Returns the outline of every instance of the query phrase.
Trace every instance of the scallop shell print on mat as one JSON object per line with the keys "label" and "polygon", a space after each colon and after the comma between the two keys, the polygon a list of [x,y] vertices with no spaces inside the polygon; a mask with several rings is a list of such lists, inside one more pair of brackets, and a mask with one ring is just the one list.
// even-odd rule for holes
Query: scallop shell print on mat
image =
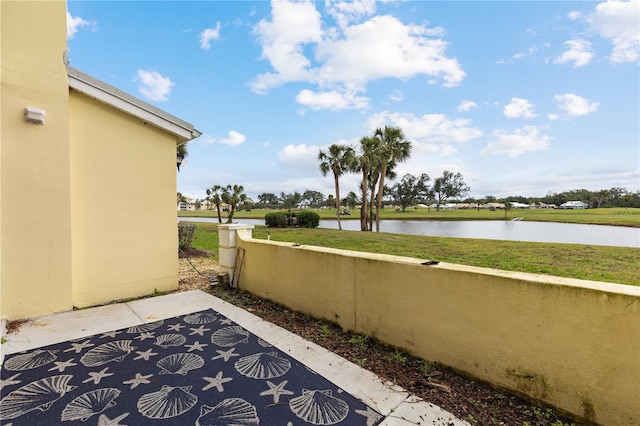
{"label": "scallop shell print on mat", "polygon": [[237,372],[247,377],[255,379],[268,379],[282,376],[291,368],[291,364],[289,360],[285,358],[279,358],[275,352],[273,353],[259,353],[241,358],[234,364],[234,366]]}
{"label": "scallop shell print on mat", "polygon": [[193,386],[175,387],[163,385],[160,391],[155,392],[143,395],[138,401],[137,406],[138,410],[143,416],[153,419],[165,419],[175,417],[180,415],[191,409],[198,402],[198,397],[190,392]]}
{"label": "scallop shell print on mat", "polygon": [[87,367],[95,367],[103,365],[113,361],[120,362],[124,360],[124,358],[136,348],[131,346],[132,340],[122,340],[106,343],[98,346],[90,350],[82,356],[80,360],[83,365]]}
{"label": "scallop shell print on mat", "polygon": [[37,409],[41,411],[45,411],[49,409],[51,405],[68,393],[77,387],[68,385],[69,381],[74,377],[71,375],[59,375],[38,380],[30,383],[18,389],[11,392],[0,401],[0,420],[7,420],[16,418]]}
{"label": "scallop shell print on mat", "polygon": [[214,312],[200,312],[202,313],[197,313],[185,316],[184,318],[184,322],[191,324],[197,325],[206,324],[214,322],[219,319]]}
{"label": "scallop shell print on mat", "polygon": [[158,361],[156,365],[161,369],[160,374],[177,374],[186,375],[190,370],[194,370],[204,366],[204,359],[198,355],[190,353],[177,353],[165,357]]}
{"label": "scallop shell print on mat", "polygon": [[62,412],[61,419],[63,421],[77,420],[86,421],[92,416],[116,405],[115,399],[120,395],[121,391],[115,388],[102,388],[85,393],[75,398],[66,406]]}
{"label": "scallop shell print on mat", "polygon": [[333,397],[330,390],[308,390],[304,389],[301,396],[294,398],[289,401],[289,406],[292,412],[301,419],[309,423],[316,425],[331,425],[339,423],[347,417],[349,411],[349,407],[347,403],[339,398]]}
{"label": "scallop shell print on mat", "polygon": [[50,363],[58,358],[55,354],[59,350],[41,350],[39,349],[32,352],[15,356],[7,360],[4,365],[4,368],[11,371],[22,371],[40,367]]}
{"label": "scallop shell print on mat", "polygon": [[144,324],[137,326],[130,327],[127,329],[127,333],[139,333],[151,331],[156,329],[163,325],[164,321],[165,320],[161,320],[155,322]]}
{"label": "scallop shell print on mat", "polygon": [[156,338],[155,344],[165,349],[169,347],[176,346],[181,346],[185,343],[187,339],[183,335],[177,334],[164,334]]}
{"label": "scallop shell print on mat", "polygon": [[249,334],[246,330],[239,326],[229,326],[218,330],[212,334],[211,338],[211,342],[219,346],[224,347],[230,347],[240,343],[247,343],[248,341]]}
{"label": "scallop shell print on mat", "polygon": [[257,414],[255,406],[240,398],[230,398],[222,401],[214,407],[203,405],[201,408],[200,415],[196,421],[195,426],[246,426],[259,425],[260,421]]}

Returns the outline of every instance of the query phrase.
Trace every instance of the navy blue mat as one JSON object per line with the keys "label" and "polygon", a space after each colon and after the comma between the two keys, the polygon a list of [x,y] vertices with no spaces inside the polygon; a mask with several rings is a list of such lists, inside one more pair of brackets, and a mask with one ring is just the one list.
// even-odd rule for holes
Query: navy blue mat
{"label": "navy blue mat", "polygon": [[6,356],[0,372],[0,425],[9,426],[30,425],[159,425],[236,426],[255,425],[270,426],[319,425],[355,425],[372,426],[381,423],[381,415],[310,369],[213,310],[200,312],[31,350]]}

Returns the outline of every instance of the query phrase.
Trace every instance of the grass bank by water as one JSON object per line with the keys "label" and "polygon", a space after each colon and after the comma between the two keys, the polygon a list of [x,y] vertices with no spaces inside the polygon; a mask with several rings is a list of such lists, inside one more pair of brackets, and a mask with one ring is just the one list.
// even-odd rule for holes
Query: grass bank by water
{"label": "grass bank by water", "polygon": [[[585,245],[523,242],[477,239],[433,237],[326,229],[312,229],[292,228],[280,229],[257,226],[253,231],[254,238],[267,239],[267,235],[273,240],[364,252],[380,253],[505,270],[632,285],[640,285],[640,249],[632,248]],[[217,225],[213,223],[196,223],[197,227],[193,247],[209,251],[217,258],[218,252],[218,238]]]}
{"label": "grass bank by water", "polygon": [[[515,209],[508,212],[507,219],[523,218],[521,220],[551,222],[608,225],[617,226],[640,227],[640,209],[626,208],[603,208],[599,209],[573,210],[545,209]],[[381,218],[387,220],[505,220],[505,212],[500,210],[492,211],[485,209],[476,210],[472,209],[458,210],[440,210],[421,208],[410,208],[403,212],[390,208],[381,210]],[[235,214],[236,219],[263,219],[268,212],[283,212],[284,210],[257,209],[249,211],[240,211]],[[177,212],[180,217],[217,217],[217,212],[210,210],[206,211]],[[319,214],[321,219],[335,219],[335,209],[312,209]],[[359,220],[359,209],[352,209],[350,215],[341,216],[343,220]],[[223,211],[223,221],[226,220],[226,213]]]}

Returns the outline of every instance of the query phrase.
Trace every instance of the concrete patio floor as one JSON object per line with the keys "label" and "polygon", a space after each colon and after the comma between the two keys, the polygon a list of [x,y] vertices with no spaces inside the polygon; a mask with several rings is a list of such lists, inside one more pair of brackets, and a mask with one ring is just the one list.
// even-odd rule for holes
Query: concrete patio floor
{"label": "concrete patio floor", "polygon": [[383,382],[374,374],[319,346],[227,302],[199,290],[195,290],[86,309],[34,318],[19,327],[17,331],[5,335],[6,323],[1,325],[2,334],[7,340],[0,346],[0,364],[6,355],[75,339],[209,309],[213,309],[307,366],[385,416],[381,426],[427,425],[469,425],[445,410],[411,395],[402,388]]}

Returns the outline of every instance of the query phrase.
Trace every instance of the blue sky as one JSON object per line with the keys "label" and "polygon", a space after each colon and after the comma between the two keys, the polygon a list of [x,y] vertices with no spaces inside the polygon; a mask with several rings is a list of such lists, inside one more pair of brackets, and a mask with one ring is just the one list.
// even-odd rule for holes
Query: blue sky
{"label": "blue sky", "polygon": [[[462,173],[472,197],[521,195],[533,197],[575,189],[595,190],[622,187],[634,192],[640,189],[640,0],[618,1],[306,1],[103,1],[68,1],[67,27],[70,65],[194,124],[204,135],[188,144],[190,154],[178,176],[178,191],[192,198],[204,198],[206,189],[216,184],[242,184],[247,195],[257,201],[257,194],[314,190],[333,194],[333,177],[320,175],[317,151],[334,143],[358,144],[360,138],[385,125],[400,126],[414,146],[411,159],[397,167],[398,180],[406,173],[439,177],[444,170]],[[341,178],[341,193],[358,192],[359,175]]]}

